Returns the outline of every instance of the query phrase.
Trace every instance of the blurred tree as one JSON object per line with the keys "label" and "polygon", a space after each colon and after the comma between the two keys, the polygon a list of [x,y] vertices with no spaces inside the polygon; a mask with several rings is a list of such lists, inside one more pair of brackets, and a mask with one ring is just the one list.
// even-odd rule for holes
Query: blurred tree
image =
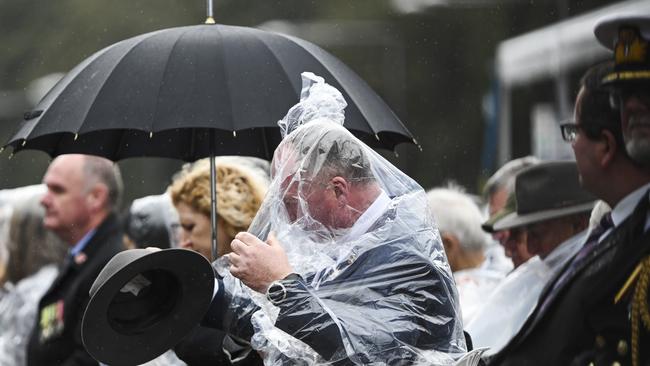
{"label": "blurred tree", "polygon": [[[215,0],[215,18],[219,23],[252,26],[278,19],[299,23],[330,35],[331,44],[325,45],[313,40],[348,64],[381,95],[416,136],[423,150],[410,146],[400,146],[397,150],[399,157],[385,155],[427,188],[452,179],[474,191],[478,189],[477,183],[479,175],[490,173],[479,171],[483,139],[482,99],[489,88],[491,73],[490,66],[497,42],[559,20],[563,16],[573,16],[612,2],[603,0],[526,1],[500,0],[419,1],[423,4],[443,4],[439,6],[423,6],[415,13],[401,13],[395,3],[408,0]],[[201,23],[205,18],[205,0],[135,0],[114,2],[79,0],[40,1],[32,0],[0,0],[0,105],[17,91],[24,90],[32,80],[54,72],[65,72],[96,51],[122,39],[158,29]],[[127,183],[127,199],[162,191],[168,183],[172,172],[180,166],[181,162],[135,159],[121,163]],[[7,161],[7,153],[0,155],[0,189],[39,182],[49,160],[41,152],[24,152]],[[1,121],[0,138],[3,142],[13,132],[20,117],[20,112]],[[525,154],[525,140],[515,153]],[[358,25],[371,32],[353,31]]]}

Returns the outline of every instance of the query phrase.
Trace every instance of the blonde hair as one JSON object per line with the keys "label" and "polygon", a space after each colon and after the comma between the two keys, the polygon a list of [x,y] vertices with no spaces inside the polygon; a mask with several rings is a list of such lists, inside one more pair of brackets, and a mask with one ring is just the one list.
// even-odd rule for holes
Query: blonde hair
{"label": "blonde hair", "polygon": [[[216,187],[217,213],[224,221],[226,234],[232,238],[240,231],[246,231],[258,210],[266,194],[269,183],[269,162],[251,157],[223,156],[215,158],[216,172]],[[210,217],[210,168],[209,159],[203,159],[191,164],[186,164],[181,171],[175,178],[169,190],[174,206],[184,203],[199,212]]]}

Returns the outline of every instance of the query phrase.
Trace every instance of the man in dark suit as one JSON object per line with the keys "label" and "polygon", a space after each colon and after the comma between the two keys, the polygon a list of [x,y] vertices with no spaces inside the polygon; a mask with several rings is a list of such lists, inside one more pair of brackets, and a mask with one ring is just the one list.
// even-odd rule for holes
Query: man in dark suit
{"label": "man in dark suit", "polygon": [[122,184],[119,171],[113,163],[103,158],[81,155],[64,155],[55,159],[48,168],[43,181],[48,190],[40,202],[45,209],[44,225],[72,247],[58,276],[40,301],[36,321],[29,340],[27,351],[28,365],[98,365],[84,349],[81,339],[81,321],[89,296],[89,290],[98,273],[113,255],[122,249],[122,233],[115,215],[122,190]]}
{"label": "man in dark suit", "polygon": [[575,123],[561,125],[564,139],[572,143],[582,186],[613,207],[611,215],[606,215],[598,228],[594,229],[584,245],[545,287],[535,309],[517,335],[491,360],[490,365],[615,365],[632,364],[633,358],[638,361],[635,365],[647,365],[650,361],[647,334],[641,334],[635,347],[630,319],[630,297],[632,292],[627,283],[641,259],[649,254],[647,231],[648,193],[650,186],[650,173],[633,162],[625,151],[618,112],[611,107],[609,91],[602,86],[603,77],[611,72],[611,65],[605,64],[590,69],[582,80],[575,108]]}
{"label": "man in dark suit", "polygon": [[[233,253],[229,254],[230,274],[220,281],[210,309],[204,320],[205,325],[225,330],[244,339],[250,339],[254,332],[253,346],[265,356],[265,364],[312,364],[322,362],[340,365],[355,364],[407,364],[417,361],[440,365],[448,363],[466,350],[455,287],[439,236],[430,215],[424,190],[413,181],[358,140],[342,126],[332,121],[337,115],[326,109],[333,102],[331,94],[321,95],[316,88],[329,86],[318,82],[314,90],[302,93],[317,100],[317,105],[310,105],[308,98],[292,109],[285,119],[314,119],[287,134],[275,153],[273,163],[273,182],[249,233],[239,233],[232,243]],[[244,296],[249,291],[254,302]],[[240,288],[231,283],[246,284]]]}

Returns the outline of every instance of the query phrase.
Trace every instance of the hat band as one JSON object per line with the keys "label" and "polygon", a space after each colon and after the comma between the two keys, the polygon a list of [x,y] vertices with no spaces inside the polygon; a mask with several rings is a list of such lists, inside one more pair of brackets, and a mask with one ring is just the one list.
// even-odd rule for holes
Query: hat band
{"label": "hat band", "polygon": [[608,75],[603,78],[602,82],[606,83],[616,81],[623,80],[646,79],[650,79],[650,71],[622,71],[620,72],[616,72]]}

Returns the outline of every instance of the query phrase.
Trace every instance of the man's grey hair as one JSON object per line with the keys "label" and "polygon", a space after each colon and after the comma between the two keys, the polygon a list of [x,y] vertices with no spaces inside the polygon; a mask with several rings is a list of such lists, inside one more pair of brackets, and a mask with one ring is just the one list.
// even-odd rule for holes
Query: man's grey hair
{"label": "man's grey hair", "polygon": [[323,125],[314,122],[289,136],[292,143],[298,151],[299,159],[305,163],[304,169],[311,170],[308,174],[315,174],[327,179],[338,175],[354,183],[365,183],[374,181],[374,177],[369,160],[364,147],[351,133],[341,126],[328,126],[323,130]]}
{"label": "man's grey hair", "polygon": [[488,244],[490,239],[486,233],[482,230],[481,225],[485,219],[479,208],[470,196],[459,186],[451,184],[447,187],[441,187],[432,189],[427,192],[428,201],[440,232],[445,232],[454,235],[459,241],[462,248],[467,251],[483,251]]}
{"label": "man's grey hair", "polygon": [[509,195],[514,189],[515,178],[518,173],[529,167],[540,163],[540,159],[533,156],[527,156],[520,158],[514,159],[506,163],[493,174],[487,181],[483,190],[483,196],[487,199],[500,190],[505,189]]}
{"label": "man's grey hair", "polygon": [[108,190],[107,211],[115,211],[119,210],[120,205],[123,193],[123,183],[120,171],[118,165],[107,159],[101,157],[86,155],[83,160],[84,161],[82,169],[86,184],[86,189],[90,189],[93,184],[99,183],[105,185]]}

